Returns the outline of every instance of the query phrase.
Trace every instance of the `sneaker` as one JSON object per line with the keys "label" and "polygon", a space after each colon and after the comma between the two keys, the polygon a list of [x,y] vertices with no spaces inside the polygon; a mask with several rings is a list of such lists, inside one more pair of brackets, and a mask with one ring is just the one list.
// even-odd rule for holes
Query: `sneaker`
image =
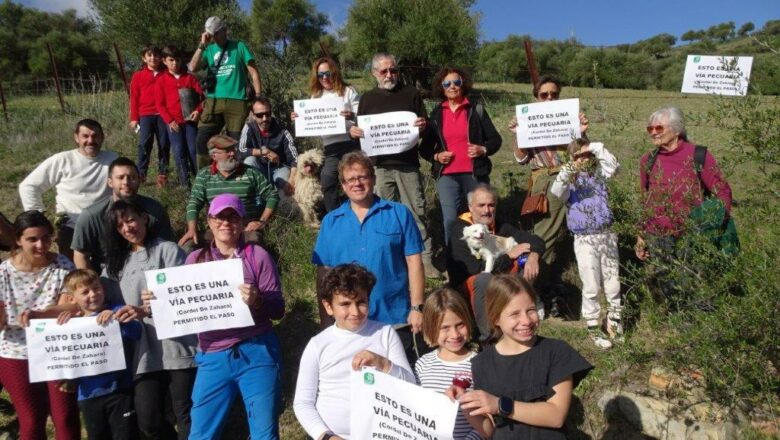
{"label": "sneaker", "polygon": [[624,331],[621,319],[610,316],[608,316],[606,323],[606,331],[611,339],[618,340],[616,341],[622,342],[624,338]]}
{"label": "sneaker", "polygon": [[608,335],[604,333],[600,326],[589,326],[588,329],[588,333],[590,338],[597,347],[605,350],[612,348],[613,344],[609,339]]}
{"label": "sneaker", "polygon": [[433,264],[430,260],[424,259],[423,264],[424,262],[424,274],[426,278],[437,279],[441,279],[442,274]]}
{"label": "sneaker", "polygon": [[536,303],[537,310],[537,314],[539,318],[539,321],[543,321],[545,318],[545,308],[543,300]]}
{"label": "sneaker", "polygon": [[164,188],[167,184],[168,182],[167,175],[158,175],[156,184],[158,188]]}

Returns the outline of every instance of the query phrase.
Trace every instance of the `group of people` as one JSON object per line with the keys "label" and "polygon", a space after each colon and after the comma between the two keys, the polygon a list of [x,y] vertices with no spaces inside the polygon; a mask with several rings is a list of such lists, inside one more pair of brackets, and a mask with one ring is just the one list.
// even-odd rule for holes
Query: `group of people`
{"label": "group of people", "polygon": [[[10,395],[19,418],[21,439],[44,439],[46,415],[52,415],[57,439],[80,438],[78,407],[90,438],[149,438],[210,439],[218,436],[235,395],[242,395],[252,438],[277,438],[281,398],[281,348],[271,321],[283,318],[285,304],[276,263],[260,244],[280,197],[294,193],[297,153],[291,133],[272,114],[272,104],[261,95],[260,75],[247,45],[228,38],[224,21],[212,16],[188,67],[195,72],[202,64],[209,68],[205,90],[184,71],[178,51],[169,47],[161,51],[168,72],[159,72],[160,57],[155,48],[144,48],[145,67],[132,78],[130,125],[140,127],[139,163],[102,148],[105,133],[97,120],[81,119],[73,130],[76,148],[48,157],[18,185],[24,212],[15,219],[12,254],[0,267],[0,381]],[[580,114],[582,138],[565,145],[534,148],[513,147],[516,161],[531,168],[527,197],[543,195],[548,209],[530,214],[521,228],[518,218],[496,219],[498,192],[490,185],[491,157],[503,142],[482,103],[468,100],[473,81],[463,68],[443,68],[435,77],[433,94],[438,100],[429,117],[417,89],[401,84],[398,64],[392,54],[378,53],[370,64],[377,86],[361,95],[344,82],[334,60],[320,57],[311,64],[311,99],[340,97],[344,101],[345,133],[322,137],[325,158],[320,174],[326,212],[311,256],[317,270],[317,294],[322,332],[310,340],[301,358],[294,401],[295,414],[308,435],[317,440],[349,438],[349,370],[371,367],[450,396],[461,403],[454,438],[562,438],[572,390],[593,367],[565,342],[536,336],[540,323],[553,308],[567,248],[573,246],[583,287],[581,315],[596,346],[608,349],[623,333],[618,251],[606,181],[619,169],[617,159],[600,143],[587,140],[588,118]],[[710,199],[720,200],[723,228],[731,224],[731,191],[710,152],[687,141],[682,112],[672,106],[653,113],[646,129],[656,149],[643,156],[640,171],[648,218],[635,249],[640,260],[670,254],[693,210]],[[144,271],[226,259],[241,258],[245,278],[239,293],[252,314],[253,326],[158,340]],[[97,322],[119,321],[127,353],[127,370],[61,383],[29,383],[24,327],[34,318],[55,318],[62,324],[73,316],[96,316]],[[165,205],[138,192],[147,175],[152,136],[155,132],[162,154],[168,138],[176,151],[179,183],[191,186],[184,233],[177,240]],[[365,134],[355,116],[411,110],[422,141],[403,152],[370,157],[360,151],[359,140]],[[427,221],[419,157],[430,162],[442,212],[448,285],[425,295],[425,277],[438,277]],[[482,224],[493,234],[513,238],[516,244],[498,257],[491,272],[463,239],[464,228]],[[555,77],[543,76],[532,89],[538,102],[559,99],[562,85]],[[56,223],[44,217],[43,192],[56,187]],[[157,185],[167,184],[167,165],[161,160]],[[207,205],[206,228],[198,228],[198,215]],[[609,306],[603,317],[598,295],[603,290]],[[453,376],[470,378],[453,386]],[[180,92],[192,88],[196,99]],[[55,238],[59,254],[49,251]]]}

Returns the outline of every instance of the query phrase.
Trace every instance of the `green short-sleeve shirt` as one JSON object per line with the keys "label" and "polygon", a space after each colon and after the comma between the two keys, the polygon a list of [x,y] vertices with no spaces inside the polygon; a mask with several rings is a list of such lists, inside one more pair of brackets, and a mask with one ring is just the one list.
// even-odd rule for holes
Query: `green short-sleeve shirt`
{"label": "green short-sleeve shirt", "polygon": [[228,40],[224,49],[215,43],[209,44],[203,52],[202,57],[203,62],[207,63],[209,69],[213,69],[219,61],[220,54],[222,54],[222,59],[216,76],[217,80],[214,93],[207,93],[207,98],[224,98],[242,100],[246,100],[247,64],[254,60],[254,56],[248,48],[242,41],[232,40]]}

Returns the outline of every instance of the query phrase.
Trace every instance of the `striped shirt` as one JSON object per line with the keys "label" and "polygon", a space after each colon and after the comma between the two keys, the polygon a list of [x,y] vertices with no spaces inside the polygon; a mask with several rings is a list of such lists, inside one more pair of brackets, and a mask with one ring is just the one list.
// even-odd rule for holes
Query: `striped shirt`
{"label": "striped shirt", "polygon": [[[472,377],[471,368],[471,360],[475,357],[477,353],[471,352],[466,359],[456,362],[443,361],[438,355],[438,349],[426,354],[419,358],[415,365],[415,373],[418,383],[424,388],[438,392],[443,393],[452,385],[452,381],[454,377],[467,377],[470,381]],[[453,434],[453,439],[458,440],[482,440],[482,438],[471,426],[462,411],[458,411],[457,417]]]}
{"label": "striped shirt", "polygon": [[260,171],[242,164],[232,173],[226,177],[216,170],[215,164],[201,169],[196,176],[186,210],[186,221],[193,221],[197,219],[198,214],[203,207],[219,194],[230,193],[237,195],[243,203],[246,213],[245,220],[253,221],[259,218],[261,208],[275,208],[279,200],[278,194],[274,186],[270,184]]}

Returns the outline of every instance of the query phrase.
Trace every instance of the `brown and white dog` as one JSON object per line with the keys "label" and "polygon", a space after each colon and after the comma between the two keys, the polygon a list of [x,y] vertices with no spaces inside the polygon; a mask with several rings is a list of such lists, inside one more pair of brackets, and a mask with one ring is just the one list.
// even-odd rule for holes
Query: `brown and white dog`
{"label": "brown and white dog", "polygon": [[299,207],[302,213],[304,222],[309,226],[315,229],[319,228],[320,223],[318,215],[318,206],[322,203],[323,195],[319,177],[320,168],[324,161],[324,155],[322,151],[315,148],[306,151],[298,156],[297,163],[299,175],[296,182],[293,199]]}
{"label": "brown and white dog", "polygon": [[465,240],[472,255],[476,258],[485,260],[485,267],[484,272],[488,273],[492,272],[495,261],[499,256],[506,253],[518,244],[513,237],[502,237],[490,234],[487,226],[482,224],[473,224],[464,228],[462,240]]}

